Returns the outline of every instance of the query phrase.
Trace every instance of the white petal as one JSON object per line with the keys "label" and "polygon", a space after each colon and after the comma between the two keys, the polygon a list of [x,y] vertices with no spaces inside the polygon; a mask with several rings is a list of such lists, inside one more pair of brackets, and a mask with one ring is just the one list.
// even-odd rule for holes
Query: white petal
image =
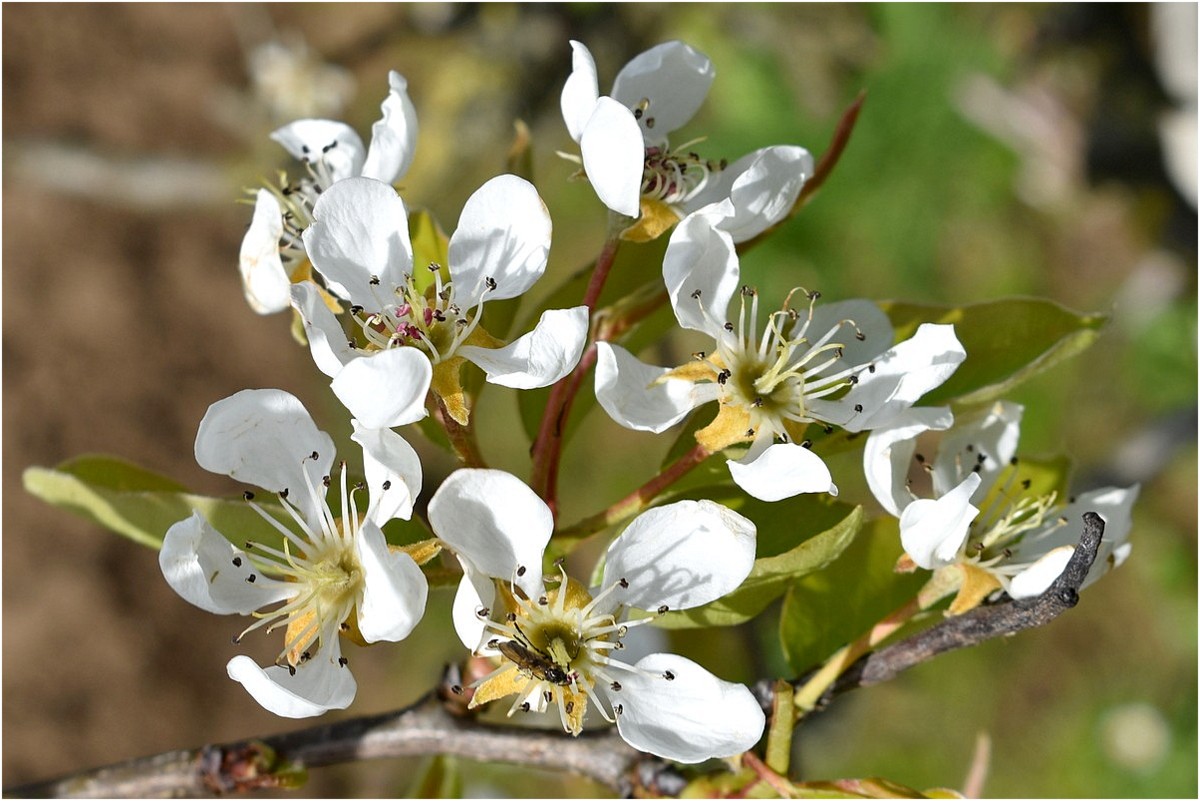
{"label": "white petal", "polygon": [[366,642],[389,641],[395,642],[405,638],[421,619],[425,608],[428,586],[424,575],[413,559],[403,550],[390,551],[382,532],[374,522],[366,521],[361,528],[355,543],[363,574],[364,585],[362,600],[358,608],[358,626]]}
{"label": "white petal", "polygon": [[972,500],[982,501],[1002,472],[1007,469],[1017,449],[1023,408],[1018,404],[1002,401],[994,404],[982,414],[959,423],[941,437],[933,464],[932,478],[935,497],[943,494],[956,485],[965,471],[977,468],[982,480]]}
{"label": "white petal", "polygon": [[332,179],[337,181],[361,174],[365,151],[361,138],[353,129],[341,122],[319,119],[305,119],[296,121],[274,131],[270,137],[284,147],[294,157],[307,163],[325,163],[329,168]]}
{"label": "white petal", "polygon": [[[551,241],[551,220],[548,212],[532,183],[513,175],[502,175],[490,180],[472,194],[464,206],[457,228],[450,239],[448,256],[455,303],[464,309],[474,308],[485,295],[487,300],[513,298],[521,295],[539,279],[545,270]],[[495,281],[496,289],[486,291],[485,282],[488,277]]]}
{"label": "white petal", "polygon": [[[542,593],[542,556],[554,526],[552,514],[544,502],[527,486],[514,476],[503,471],[487,469],[459,469],[450,475],[430,500],[428,514],[433,531],[465,562],[481,575],[513,580],[531,596]],[[519,567],[526,568],[520,577],[515,574]]]}
{"label": "white petal", "polygon": [[291,490],[289,501],[302,509],[306,520],[316,520],[316,501],[308,491],[309,486],[320,487],[323,476],[328,475],[335,455],[332,439],[317,428],[311,417],[297,398],[281,390],[264,389],[242,391],[211,405],[200,424],[195,445],[196,460],[204,469],[276,492]]}
{"label": "white petal", "polygon": [[709,399],[697,391],[698,387],[685,379],[662,377],[671,370],[644,364],[622,347],[601,341],[596,343],[597,353],[595,388],[597,400],[613,420],[626,428],[659,433],[679,422],[699,403]]}
{"label": "white petal", "polygon": [[924,407],[910,409],[902,413],[888,426],[874,429],[867,438],[863,455],[863,466],[868,485],[878,502],[892,515],[899,517],[902,510],[915,498],[908,486],[908,474],[916,449],[916,438],[925,431],[947,429],[953,422],[953,415],[948,407]]}
{"label": "white petal", "polygon": [[398,347],[353,360],[330,383],[334,393],[357,420],[366,428],[389,428],[414,422],[426,416],[425,401],[432,377],[432,368],[427,357],[415,347]]}
{"label": "white petal", "polygon": [[638,609],[653,610],[664,604],[672,609],[689,609],[708,603],[736,589],[749,574],[755,559],[756,531],[754,523],[736,512],[711,501],[682,501],[651,509],[639,515],[608,548],[602,585],[606,587],[624,577],[630,586],[612,592],[613,601]]}
{"label": "white petal", "polygon": [[612,92],[613,98],[631,110],[645,98],[650,101],[640,121],[647,142],[652,144],[664,142],[668,135],[688,122],[702,105],[715,76],[715,70],[707,56],[678,40],[657,45],[637,56],[625,65],[615,79]]}
{"label": "white petal", "polygon": [[734,214],[721,222],[720,227],[730,234],[735,243],[747,241],[783,219],[792,209],[804,183],[813,175],[813,157],[803,148],[795,146],[775,146],[761,149],[742,158],[717,175],[709,186],[689,202],[687,212],[728,197],[733,204]]}
{"label": "white petal", "polygon": [[708,333],[716,339],[723,336],[730,301],[739,284],[740,268],[735,248],[730,235],[714,226],[732,211],[728,201],[690,215],[677,225],[670,238],[663,262],[663,276],[677,320],[683,327]]}
{"label": "white petal", "polygon": [[335,377],[346,363],[362,355],[349,345],[349,341],[340,323],[326,304],[315,284],[307,280],[291,285],[291,299],[305,325],[305,333],[315,365],[329,377]]}
{"label": "white petal", "polygon": [[[859,373],[859,382],[838,403],[846,416],[845,422],[831,419],[853,433],[887,424],[927,392],[944,383],[962,362],[966,354],[954,333],[952,325],[922,324],[912,338],[898,344],[874,362],[875,370]],[[852,409],[857,404],[864,408],[860,414]]]}
{"label": "white petal", "polygon": [[579,140],[584,169],[598,197],[609,208],[627,217],[639,217],[641,188],[645,158],[644,142],[637,122],[630,110],[608,97],[602,97],[597,101]]}
{"label": "white petal", "polygon": [[[380,311],[386,303],[394,302],[393,288],[404,284],[406,275],[412,271],[412,252],[405,205],[390,185],[368,178],[351,178],[337,183],[325,190],[313,208],[313,222],[302,235],[305,247],[315,268],[329,280],[341,285],[349,294],[352,301],[370,311]],[[378,277],[378,284],[372,284],[372,276]]]}
{"label": "white petal", "polygon": [[1047,552],[1034,563],[1011,579],[1008,591],[1010,596],[1016,599],[1024,599],[1039,596],[1059,577],[1074,553],[1074,545],[1064,545]]}
{"label": "white petal", "polygon": [[389,71],[389,93],[381,105],[382,118],[372,125],[372,140],[361,171],[362,176],[375,179],[390,184],[400,179],[407,171],[414,155],[418,128],[416,111],[408,95],[406,79],[395,71]]}
{"label": "white petal", "polygon": [[377,429],[365,427],[358,420],[353,420],[353,440],[362,446],[365,478],[369,491],[370,505],[367,517],[380,526],[393,518],[410,519],[413,505],[421,490],[423,475],[418,455],[408,442],[390,429]]}
{"label": "white petal", "polygon": [[239,257],[239,265],[246,300],[254,311],[260,314],[269,314],[281,311],[289,306],[289,278],[282,264],[280,253],[280,242],[282,235],[282,211],[273,193],[261,188],[257,194],[255,208],[251,223],[242,241]]}
{"label": "white petal", "polygon": [[[721,680],[691,660],[672,654],[651,654],[635,664],[639,672],[621,675],[621,692],[609,694],[613,701],[623,704],[623,713],[616,718],[619,733],[629,744],[642,751],[683,763],[696,763],[709,758],[734,756],[752,748],[761,738],[765,724],[765,715],[751,692],[745,686]],[[669,681],[662,677],[667,670],[675,677]]]}
{"label": "white petal", "polygon": [[563,88],[560,103],[564,121],[573,140],[579,143],[585,125],[592,114],[599,96],[597,72],[594,60],[586,46],[579,42],[572,40],[570,44],[572,48],[572,71]]}
{"label": "white petal", "polygon": [[579,361],[588,334],[589,316],[586,305],[569,309],[544,311],[534,329],[503,348],[491,349],[475,346],[462,346],[457,353],[485,370],[489,383],[520,389],[528,389],[549,386],[570,373]]}
{"label": "white petal", "polygon": [[733,481],[752,497],[768,502],[781,500],[805,493],[824,492],[835,496],[838,491],[828,468],[820,457],[809,449],[793,443],[772,443],[768,434],[759,438],[755,444],[765,441],[769,445],[760,451],[753,447],[740,461],[727,460]]}
{"label": "white petal", "polygon": [[[263,607],[296,594],[296,585],[271,579],[258,573],[254,584],[246,581],[252,570],[248,557],[208,524],[197,511],[192,516],[171,526],[165,535],[159,557],[160,567],[169,585],[188,602],[204,610],[218,614],[249,614]],[[240,559],[240,566],[233,563]]]}
{"label": "white petal", "polygon": [[903,511],[900,518],[900,530],[903,547],[917,565],[930,570],[955,563],[968,535],[969,525],[979,513],[979,509],[970,504],[970,498],[982,479],[972,472],[957,488],[936,500],[920,499],[911,502]]}
{"label": "white petal", "polygon": [[235,656],[227,665],[227,674],[243,686],[257,702],[269,711],[282,717],[299,718],[318,716],[329,710],[346,708],[352,702],[356,692],[356,683],[349,669],[337,663],[341,655],[338,639],[335,635],[330,642],[324,643],[314,657],[296,667],[294,676],[286,667],[273,666],[263,669],[247,656]]}
{"label": "white petal", "polygon": [[487,581],[486,595],[481,595],[479,589],[473,581],[476,577],[470,574],[475,571],[464,563],[464,571],[469,571],[460,582],[452,605],[452,618],[456,633],[465,647],[477,652],[487,632],[485,619],[476,614],[478,609],[490,607],[494,602],[495,593],[490,578],[483,577]]}

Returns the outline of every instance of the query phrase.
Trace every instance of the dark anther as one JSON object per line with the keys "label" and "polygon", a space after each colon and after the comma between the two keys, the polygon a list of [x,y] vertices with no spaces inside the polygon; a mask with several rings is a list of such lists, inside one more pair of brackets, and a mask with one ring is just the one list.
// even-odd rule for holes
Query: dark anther
{"label": "dark anther", "polygon": [[614,708],[615,715],[619,715],[623,714],[623,704],[617,704]]}
{"label": "dark anther", "polygon": [[307,154],[311,152],[311,151],[308,145],[302,143],[301,148],[302,154]]}
{"label": "dark anther", "polygon": [[1005,558],[1011,558],[1013,554],[1011,548],[1005,548],[1002,552]]}
{"label": "dark anther", "polygon": [[807,296],[810,301],[815,301],[821,297],[821,292],[814,290],[809,292]]}
{"label": "dark anther", "polygon": [[506,615],[507,622],[515,622],[517,618],[516,613],[511,612]]}
{"label": "dark anther", "polygon": [[250,550],[255,547],[255,543],[251,541],[246,541],[244,544],[244,550]]}
{"label": "dark anther", "polygon": [[671,671],[668,670],[663,673],[663,678],[668,681],[673,681],[675,678],[675,674]]}
{"label": "dark anther", "polygon": [[520,577],[524,576],[526,572],[526,566],[518,566],[516,573],[517,576]]}
{"label": "dark anther", "polygon": [[342,632],[348,632],[350,629],[349,625],[344,622],[339,625],[339,630]]}
{"label": "dark anther", "polygon": [[348,666],[348,658],[344,657],[339,657],[338,662],[339,666],[344,667]]}
{"label": "dark anther", "polygon": [[648,129],[654,128],[655,118],[651,117],[647,117],[645,120],[645,124]]}
{"label": "dark anther", "polygon": [[864,333],[860,330],[856,329],[855,336],[856,340],[860,342],[865,341],[866,337]]}
{"label": "dark anther", "polygon": [[360,305],[353,305],[349,308],[351,314],[356,315],[363,313],[364,307]]}
{"label": "dark anther", "polygon": [[523,702],[519,708],[524,712],[529,712],[531,708],[530,702]]}
{"label": "dark anther", "polygon": [[988,459],[987,455],[983,453],[979,453],[977,456],[977,463],[982,464]]}
{"label": "dark anther", "polygon": [[440,265],[436,262],[431,262],[427,265],[427,269],[431,272],[438,272],[440,269]]}
{"label": "dark anther", "polygon": [[322,154],[327,153],[333,149],[337,146],[337,140],[335,139],[334,141],[322,147]]}
{"label": "dark anther", "polygon": [[977,463],[977,464],[972,467],[972,472],[975,473],[981,473],[982,469],[982,465]]}
{"label": "dark anther", "polygon": [[232,560],[232,564],[237,567],[239,567],[242,565],[242,561],[241,557],[234,557]]}
{"label": "dark anther", "polygon": [[697,360],[704,360],[707,356],[706,352],[703,351],[693,352],[692,357]]}
{"label": "dark anther", "polygon": [[717,376],[717,380],[720,385],[724,385],[731,376],[732,374],[729,369],[724,369],[719,372]]}
{"label": "dark anther", "polygon": [[561,567],[565,562],[565,557],[559,557],[554,560],[552,564],[556,567]]}
{"label": "dark anther", "polygon": [[1015,466],[1018,462],[1018,457],[1014,456],[1010,459],[1009,465]]}
{"label": "dark anther", "polygon": [[915,461],[921,464],[925,463],[925,458],[923,454],[917,452],[914,456]]}
{"label": "dark anther", "polygon": [[369,279],[369,284],[372,286],[378,286],[381,282],[379,277],[375,275],[371,275]]}
{"label": "dark anther", "polygon": [[747,429],[747,430],[744,435],[746,437],[754,437],[756,432],[752,427],[751,429]]}
{"label": "dark anther", "polygon": [[970,452],[974,452],[974,445],[972,444],[967,444],[965,448],[966,451],[970,453]]}
{"label": "dark anther", "polygon": [[574,708],[574,701],[568,701],[565,706],[565,711],[569,716],[573,712]]}
{"label": "dark anther", "polygon": [[844,355],[844,346],[838,346],[834,351],[837,358],[842,358]]}
{"label": "dark anther", "polygon": [[289,675],[293,677],[296,673],[296,668],[290,664],[286,667],[288,667]]}
{"label": "dark anther", "polygon": [[855,404],[854,408],[855,412],[859,413],[863,413],[863,408],[862,404]]}
{"label": "dark anther", "polygon": [[249,583],[255,583],[256,579],[256,575],[252,573],[245,579]]}
{"label": "dark anther", "polygon": [[764,403],[764,399],[760,396],[756,396],[752,402],[752,406],[755,408],[761,408]]}
{"label": "dark anther", "polygon": [[804,439],[800,444],[801,447],[808,449],[812,447],[812,439]]}
{"label": "dark anther", "polygon": [[543,693],[544,700],[548,703],[551,702],[553,697],[551,691],[547,690]]}
{"label": "dark anther", "polygon": [[311,652],[306,650],[301,654],[300,661],[305,662],[312,658]]}
{"label": "dark anther", "polygon": [[669,611],[669,606],[664,604],[657,608],[657,614],[664,614]]}
{"label": "dark anther", "polygon": [[238,634],[231,637],[231,643],[235,645],[239,644],[242,640],[242,634]]}
{"label": "dark anther", "polygon": [[358,347],[357,343],[352,340],[347,340],[347,347],[352,350],[357,349]]}
{"label": "dark anther", "polygon": [[391,489],[392,483],[389,479],[382,483],[382,489],[386,491]]}
{"label": "dark anther", "polygon": [[548,605],[548,596],[540,596],[538,599],[538,604],[542,606]]}
{"label": "dark anther", "polygon": [[702,290],[696,288],[691,294],[691,299],[699,299],[702,294]]}
{"label": "dark anther", "polygon": [[741,289],[741,294],[744,296],[752,296],[756,293],[754,289],[748,285],[743,285]]}
{"label": "dark anther", "polygon": [[629,583],[626,578],[623,577],[618,580],[618,584],[622,589],[626,589],[629,587]]}
{"label": "dark anther", "polygon": [[[1073,504],[1077,501],[1075,496],[1071,496],[1068,500],[1068,504]],[[1024,483],[1026,483],[1026,488],[1028,488],[1028,480]]]}
{"label": "dark anther", "polygon": [[726,331],[730,332],[734,332],[734,325],[730,322],[726,322],[723,327]]}
{"label": "dark anther", "polygon": [[279,497],[286,500],[289,494],[290,490],[289,488],[285,488],[279,492]]}
{"label": "dark anther", "polygon": [[644,110],[641,108],[635,108],[633,111],[633,115],[635,118],[635,120],[640,120],[644,114]]}
{"label": "dark anther", "polygon": [[482,607],[477,608],[475,613],[478,617],[485,618],[490,615],[490,609],[487,607],[480,606]]}
{"label": "dark anther", "polygon": [[491,638],[487,643],[487,647],[494,649],[498,647],[499,643],[499,638]]}
{"label": "dark anther", "polygon": [[484,282],[485,286],[488,290],[495,290],[497,287],[497,283],[494,278],[489,276],[490,277],[486,277]]}
{"label": "dark anther", "polygon": [[462,695],[465,689],[460,685],[455,684],[450,687],[451,692],[456,695]]}
{"label": "dark anther", "polygon": [[851,386],[859,384],[859,378],[856,374],[848,377],[847,381]]}
{"label": "dark anther", "polygon": [[610,685],[610,689],[615,692],[620,691],[622,688],[621,684],[617,681],[613,681]]}
{"label": "dark anther", "polygon": [[832,425],[827,424],[823,428],[823,432],[828,435],[833,433],[834,429]]}
{"label": "dark anther", "polygon": [[319,459],[319,453],[315,450],[311,453],[309,458],[315,461]]}
{"label": "dark anther", "polygon": [[244,500],[249,501],[254,499],[255,495],[252,491],[244,491],[243,495]]}
{"label": "dark anther", "polygon": [[324,487],[329,488],[331,485],[331,477],[327,475],[322,477],[322,483]]}
{"label": "dark anther", "polygon": [[875,373],[876,369],[876,365],[873,363],[868,365],[868,372],[873,373],[871,374]]}

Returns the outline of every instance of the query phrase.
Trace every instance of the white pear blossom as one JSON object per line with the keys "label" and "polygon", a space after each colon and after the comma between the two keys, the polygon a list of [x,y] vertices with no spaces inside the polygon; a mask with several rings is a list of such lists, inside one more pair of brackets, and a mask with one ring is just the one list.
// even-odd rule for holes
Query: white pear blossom
{"label": "white pear blossom", "polygon": [[[480,328],[484,301],[519,297],[545,272],[551,240],[551,219],[532,184],[511,174],[489,180],[467,200],[449,246],[449,283],[443,283],[438,264],[416,267],[436,273],[423,289],[417,285],[404,203],[390,185],[368,178],[349,178],[328,188],[314,207],[314,221],[303,236],[311,261],[325,279],[344,287],[353,305],[349,308],[366,345],[354,347],[312,283],[298,283],[292,289],[293,301],[305,323],[312,352],[318,367],[333,379],[333,391],[365,425],[394,426],[417,419],[412,401],[421,401],[430,382],[455,419],[465,424],[467,416],[458,377],[462,359],[483,368],[489,382],[520,389],[548,386],[566,375],[578,362],[587,334],[589,319],[586,306],[544,312],[534,329],[506,345]],[[413,389],[423,380],[421,390],[391,394],[386,387],[400,383]],[[408,374],[400,378],[395,370],[402,359]]]}
{"label": "white pear blossom", "polygon": [[961,568],[961,574],[940,585],[950,592],[963,588],[951,611],[964,611],[1001,588],[1016,599],[1041,595],[1064,570],[1082,533],[1082,514],[1095,510],[1107,522],[1099,553],[1083,587],[1126,560],[1130,550],[1131,509],[1140,487],[1109,487],[1084,493],[1065,502],[1056,492],[1039,493],[1023,475],[1016,454],[1023,406],[1008,402],[998,402],[950,427],[950,419],[930,420],[903,416],[891,425],[871,432],[864,450],[864,466],[870,488],[885,509],[899,518],[902,543],[913,564],[926,569]]}
{"label": "white pear blossom", "polygon": [[813,174],[813,158],[803,147],[784,145],[762,148],[732,163],[705,160],[690,149],[699,139],[671,146],[667,138],[690,120],[703,103],[716,72],[707,56],[678,40],[660,44],[635,57],[618,73],[610,96],[600,96],[595,63],[587,47],[573,40],[573,69],[561,94],[561,107],[568,132],[580,146],[583,169],[601,200],[612,210],[631,218],[643,214],[655,219],[645,237],[650,239],[685,215],[711,203],[729,199],[735,211],[720,223],[736,243],[748,240],[778,222],[790,211],[805,181]]}
{"label": "white pear blossom", "polygon": [[452,474],[434,495],[429,504],[429,521],[441,541],[456,553],[465,573],[454,602],[455,627],[464,644],[479,654],[498,657],[501,665],[474,685],[472,707],[515,694],[509,713],[556,711],[565,731],[579,735],[589,706],[618,728],[621,737],[638,749],[684,763],[743,753],[760,739],[766,719],[748,688],[719,679],[697,664],[677,655],[656,652],[630,664],[617,658],[629,628],[653,621],[653,617],[626,620],[629,609],[657,612],[700,606],[731,592],[748,576],[755,558],[755,525],[740,515],[711,501],[683,501],[652,509],[637,517],[609,547],[599,587],[590,590],[558,568],[557,575],[544,576],[541,561],[554,524],[549,508],[525,485],[512,475],[497,470],[461,469]]}
{"label": "white pear blossom", "polygon": [[397,72],[389,71],[389,93],[381,105],[382,118],[373,124],[370,147],[365,147],[359,135],[345,123],[323,119],[301,119],[275,130],[270,136],[307,167],[307,176],[280,189],[261,189],[257,191],[254,216],[242,242],[239,262],[247,302],[262,315],[282,311],[290,306],[289,284],[303,278],[308,261],[300,236],[311,222],[313,206],[322,193],[339,180],[360,175],[393,184],[407,172],[414,154],[418,128],[415,109],[407,93],[407,80]]}
{"label": "white pear blossom", "polygon": [[[758,328],[759,298],[754,289],[739,287],[739,265],[731,235],[713,223],[730,212],[728,201],[687,217],[673,233],[664,258],[664,278],[677,319],[682,327],[705,333],[714,340],[712,349],[695,353],[693,362],[674,369],[647,366],[619,345],[597,342],[596,395],[612,419],[628,428],[658,433],[677,423],[698,406],[716,400],[720,408],[714,422],[696,433],[697,441],[712,453],[745,442],[750,448],[741,458],[728,462],[734,482],[755,498],[771,502],[809,492],[838,492],[825,463],[808,448],[803,434],[810,423],[858,432],[886,425],[949,377],[966,356],[950,325],[922,325],[910,339],[893,346],[894,331],[880,308],[864,300],[816,306],[817,293],[800,293],[808,309],[792,307],[793,290],[779,311],[770,312],[761,336]],[[735,323],[729,307],[735,293],[741,297]]]}
{"label": "white pear blossom", "polygon": [[[275,665],[263,669],[246,655],[235,656],[226,669],[265,708],[284,717],[305,718],[350,705],[357,687],[341,651],[339,632],[356,632],[365,643],[405,639],[423,615],[428,585],[419,567],[406,552],[389,550],[380,526],[392,518],[409,518],[423,478],[415,451],[395,432],[366,429],[355,423],[353,439],[362,446],[366,486],[348,486],[344,462],[338,475],[330,475],[334,454],[331,437],[319,430],[298,399],[281,390],[245,390],[212,405],[200,425],[195,447],[197,461],[203,468],[274,491],[295,525],[287,526],[268,514],[246,493],[247,502],[282,535],[282,549],[248,541],[242,549],[216,531],[199,513],[172,526],[165,535],[159,562],[166,580],[185,600],[212,613],[252,615],[258,619],[236,638],[236,642],[254,629],[287,630]],[[326,501],[326,488],[338,484],[341,514],[333,515]],[[369,495],[365,511],[360,515],[357,496],[365,489]]]}

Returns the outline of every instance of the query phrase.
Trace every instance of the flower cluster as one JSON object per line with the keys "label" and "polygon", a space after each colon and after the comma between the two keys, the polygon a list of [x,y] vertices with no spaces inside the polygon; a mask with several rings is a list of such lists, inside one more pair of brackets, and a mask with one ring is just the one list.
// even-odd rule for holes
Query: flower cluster
{"label": "flower cluster", "polygon": [[[235,641],[257,630],[284,634],[273,664],[261,667],[245,655],[232,658],[227,672],[268,710],[299,718],[347,707],[357,690],[340,640],[363,645],[406,638],[424,616],[429,584],[422,566],[446,552],[461,569],[449,622],[469,654],[491,666],[460,692],[473,708],[506,698],[508,715],[546,713],[572,735],[604,720],[640,750],[685,763],[743,754],[764,734],[765,715],[753,693],[685,657],[663,652],[623,659],[642,627],[732,600],[772,555],[759,560],[756,522],[715,501],[667,493],[685,469],[717,453],[728,463],[725,484],[760,502],[783,503],[803,493],[840,494],[825,444],[862,447],[865,483],[882,508],[899,520],[903,570],[935,571],[921,599],[925,607],[956,593],[948,612],[959,613],[1003,593],[1017,599],[1040,595],[1062,571],[1079,537],[1081,511],[1102,512],[1110,525],[1093,578],[1127,558],[1130,509],[1138,490],[1109,488],[1069,499],[1024,475],[1015,454],[1021,408],[1005,401],[970,410],[920,404],[925,395],[945,384],[969,355],[950,324],[921,323],[899,338],[883,307],[861,298],[823,303],[820,293],[799,287],[771,301],[741,282],[739,249],[791,215],[814,168],[811,155],[796,145],[765,147],[730,164],[668,139],[697,113],[716,75],[709,58],[679,41],[658,45],[628,62],[602,97],[595,64],[586,46],[572,41],[573,67],[561,94],[562,113],[584,175],[617,221],[581,306],[543,309],[533,326],[506,342],[487,307],[524,296],[548,272],[552,218],[535,185],[513,174],[491,178],[470,196],[437,264],[415,254],[408,205],[394,186],[413,162],[418,124],[405,79],[394,71],[368,148],[350,127],[330,120],[302,119],[271,135],[306,167],[302,178],[260,191],[240,259],[247,301],[259,314],[293,308],[314,363],[350,416],[362,463],[334,462],[334,445],[295,397],[281,390],[247,390],[213,404],[199,426],[195,448],[199,465],[269,492],[244,496],[271,536],[247,542],[237,531],[219,532],[198,512],[167,530],[159,562],[169,584],[190,603],[214,613],[254,616]],[[598,515],[599,525],[568,532],[558,525],[553,473],[572,401],[593,364],[595,400],[620,427],[659,434],[694,416],[694,455]],[[692,358],[655,367],[615,340],[619,304],[593,313],[618,244],[651,240],[673,228],[657,275],[642,295],[669,303],[680,330],[700,338]],[[476,441],[466,362],[482,369],[488,383],[519,390],[552,387],[532,456],[531,482],[486,466]],[[422,472],[417,453],[395,429],[429,416],[461,463],[420,507]],[[576,579],[566,558],[585,535],[603,531],[610,538],[599,564]],[[388,543],[390,521],[414,518],[429,538],[403,547]]]}

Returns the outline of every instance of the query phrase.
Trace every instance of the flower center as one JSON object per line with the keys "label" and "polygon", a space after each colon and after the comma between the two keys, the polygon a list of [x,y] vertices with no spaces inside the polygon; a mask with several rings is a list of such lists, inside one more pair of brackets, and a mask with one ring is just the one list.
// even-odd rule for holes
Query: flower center
{"label": "flower center", "polygon": [[[835,394],[858,382],[858,372],[874,369],[872,364],[845,368],[838,366],[845,345],[838,337],[855,323],[843,319],[815,339],[810,338],[813,305],[820,295],[816,292],[804,293],[810,302],[808,314],[804,316],[791,307],[791,300],[798,288],[789,293],[781,309],[769,314],[762,338],[758,337],[758,293],[751,287],[742,287],[738,326],[728,322],[723,325],[724,335],[718,337],[715,358],[703,357],[713,365],[721,392],[722,403],[735,405],[747,411],[756,436],[763,429],[778,437],[789,439],[788,430],[822,420],[809,407],[809,401]],[[854,328],[854,335],[861,339],[862,333]]]}
{"label": "flower center", "polygon": [[703,160],[699,155],[686,149],[698,139],[676,149],[652,146],[646,148],[641,189],[641,196],[672,205],[679,205],[687,202],[702,191],[713,174],[725,168],[725,161],[715,162]]}
{"label": "flower center", "polygon": [[[423,348],[435,364],[451,357],[476,328],[481,317],[483,301],[482,297],[474,309],[465,312],[455,303],[453,283],[442,284],[439,265],[430,262],[428,268],[434,277],[434,283],[422,291],[411,274],[405,276],[405,284],[393,288],[393,299],[384,300],[381,294],[376,299],[377,311],[368,312],[360,305],[351,306],[350,312],[364,333],[368,348],[375,350],[410,345]],[[484,283],[488,292],[495,288],[496,282],[489,277]],[[372,276],[371,287],[379,287],[379,279]]]}
{"label": "flower center", "polygon": [[[310,506],[317,510],[318,521],[308,521],[288,499],[290,488],[279,492],[280,502],[299,527],[300,533],[293,531],[270,515],[253,501],[253,493],[246,492],[245,496],[251,507],[283,536],[282,550],[261,543],[245,542],[245,551],[251,567],[270,579],[295,584],[295,593],[276,609],[252,613],[258,620],[235,637],[235,643],[252,630],[264,627],[268,633],[282,627],[286,628],[284,646],[275,663],[295,671],[295,666],[311,657],[313,642],[317,647],[343,629],[360,601],[364,583],[364,573],[355,544],[361,524],[353,493],[348,486],[345,465],[341,463],[341,518],[334,516],[327,503],[324,490],[330,483],[330,477],[324,476],[321,491],[315,487],[304,472]],[[257,574],[251,571],[246,580],[257,581]],[[241,567],[241,557],[234,557],[233,565]],[[313,453],[309,458],[315,460],[319,454]],[[353,490],[364,489],[360,483]]]}

